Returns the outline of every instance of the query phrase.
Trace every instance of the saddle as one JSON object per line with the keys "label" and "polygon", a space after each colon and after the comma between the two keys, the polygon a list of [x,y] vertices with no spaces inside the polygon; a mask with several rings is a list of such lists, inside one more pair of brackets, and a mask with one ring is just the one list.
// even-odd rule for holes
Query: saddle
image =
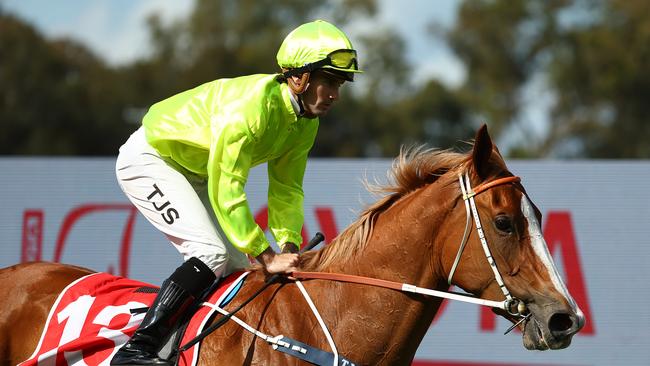
{"label": "saddle", "polygon": [[[51,309],[37,348],[29,359],[21,363],[20,366],[34,366],[48,362],[58,365],[75,364],[98,365],[110,359],[117,350],[130,338],[143,318],[147,309],[153,302],[158,291],[157,287],[138,281],[105,273],[96,273],[81,278],[72,283],[61,293]],[[174,357],[178,366],[194,366],[198,360],[198,344],[178,354],[172,352],[198,335],[216,312],[212,307],[199,307],[197,302],[192,311],[188,311],[170,339],[161,352],[161,357]],[[241,287],[248,272],[237,272],[217,282],[201,301],[220,307],[227,305],[234,297]]]}

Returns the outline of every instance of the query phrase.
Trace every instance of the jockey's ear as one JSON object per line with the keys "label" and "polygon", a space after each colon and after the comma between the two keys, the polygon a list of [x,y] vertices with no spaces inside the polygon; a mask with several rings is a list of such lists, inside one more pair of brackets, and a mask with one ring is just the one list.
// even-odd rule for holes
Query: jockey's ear
{"label": "jockey's ear", "polygon": [[487,125],[483,124],[476,133],[472,154],[472,158],[474,169],[479,178],[484,179],[488,177],[490,167],[489,162],[493,149],[493,144],[487,129]]}

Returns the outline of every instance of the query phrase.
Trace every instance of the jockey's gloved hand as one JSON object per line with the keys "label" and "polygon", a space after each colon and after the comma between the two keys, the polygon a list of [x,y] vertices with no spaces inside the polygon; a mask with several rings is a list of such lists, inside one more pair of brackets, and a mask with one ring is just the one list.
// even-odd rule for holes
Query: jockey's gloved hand
{"label": "jockey's gloved hand", "polygon": [[288,253],[276,254],[272,248],[268,247],[266,250],[256,257],[257,261],[262,264],[266,272],[270,274],[289,274],[297,270],[297,268],[299,261],[299,256],[295,253]]}
{"label": "jockey's gloved hand", "polygon": [[294,243],[290,242],[285,242],[287,243],[280,244],[281,252],[282,253],[298,253],[299,251],[299,246]]}

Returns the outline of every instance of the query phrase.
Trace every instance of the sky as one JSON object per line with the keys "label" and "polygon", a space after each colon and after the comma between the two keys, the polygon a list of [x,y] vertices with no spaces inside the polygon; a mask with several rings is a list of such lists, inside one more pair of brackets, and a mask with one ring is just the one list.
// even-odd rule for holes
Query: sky
{"label": "sky", "polygon": [[[124,64],[144,56],[150,50],[145,22],[147,16],[156,11],[166,23],[189,15],[194,1],[186,0],[72,0],[51,1],[45,0],[0,0],[5,11],[15,14],[31,23],[48,38],[69,37],[82,42],[112,65]],[[417,69],[413,79],[420,79],[424,76],[437,78],[449,85],[458,85],[464,77],[464,70],[444,43],[431,37],[427,31],[427,26],[432,20],[450,27],[454,22],[459,0],[378,0],[378,18],[380,25],[395,28],[408,41],[408,59]],[[361,20],[357,26],[361,28],[367,25]],[[350,36],[354,39],[353,30]]]}

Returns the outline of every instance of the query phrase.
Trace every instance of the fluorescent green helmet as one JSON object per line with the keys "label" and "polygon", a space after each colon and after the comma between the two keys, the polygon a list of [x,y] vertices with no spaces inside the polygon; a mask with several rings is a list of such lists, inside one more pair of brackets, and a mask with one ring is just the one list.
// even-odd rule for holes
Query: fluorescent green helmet
{"label": "fluorescent green helmet", "polygon": [[347,36],[335,26],[323,20],[317,20],[302,25],[293,30],[284,40],[277,54],[277,62],[282,69],[285,77],[310,73],[317,69],[324,69],[352,82],[354,73],[360,73],[358,65],[356,52]]}

